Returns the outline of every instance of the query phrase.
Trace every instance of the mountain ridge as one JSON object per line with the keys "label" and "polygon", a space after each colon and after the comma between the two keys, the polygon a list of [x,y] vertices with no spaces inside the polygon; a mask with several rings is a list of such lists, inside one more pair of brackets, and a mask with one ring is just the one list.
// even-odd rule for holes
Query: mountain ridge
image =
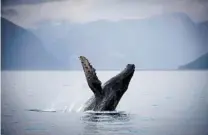
{"label": "mountain ridge", "polygon": [[1,18],[2,34],[2,50],[1,48],[2,54],[2,67],[1,65],[2,70],[45,70],[52,69],[50,70],[61,68],[61,63],[55,58],[46,50],[45,49],[41,42],[34,34],[15,24],[11,22],[4,18]]}
{"label": "mountain ridge", "polygon": [[204,54],[195,60],[191,62],[190,62],[187,64],[179,67],[179,69],[184,69],[182,70],[187,69],[196,69],[194,70],[198,69],[202,69],[201,70],[207,69],[208,71],[208,53],[207,53],[205,54]]}
{"label": "mountain ridge", "polygon": [[[89,58],[96,69],[100,70],[107,69],[105,70],[121,69],[121,67],[125,67],[127,63],[134,63],[138,69],[179,69],[180,66],[192,61],[208,51],[207,38],[206,40],[208,30],[206,29],[207,23],[195,23],[185,14],[176,13],[174,14],[169,14],[154,16],[151,18],[139,20],[137,19],[124,20],[113,22],[102,20],[81,24],[72,24],[65,21],[56,23],[49,21],[44,21],[43,24],[39,23],[37,25],[37,29],[30,29],[25,31],[32,31],[37,39],[39,40],[37,44],[45,48],[37,50],[46,50],[41,52],[46,54],[50,52],[50,55],[44,57],[50,57],[51,60],[44,59],[46,61],[53,61],[42,69],[55,69],[60,70],[64,69],[77,70],[77,69],[81,70],[80,64],[78,58],[79,55],[83,55]],[[56,60],[58,64],[54,64]],[[39,63],[33,66],[36,67]],[[24,37],[22,39],[27,40]]]}
{"label": "mountain ridge", "polygon": [[[197,25],[185,14],[177,13],[172,14],[159,15],[146,19],[134,19],[115,21],[100,20],[86,23],[84,24],[67,24],[66,22],[62,25],[47,27],[47,30],[44,30],[46,27],[39,25],[39,29],[35,30],[36,35],[42,35],[41,38],[47,42],[53,40],[55,40],[49,48],[59,59],[65,61],[67,56],[62,54],[72,54],[71,59],[71,63],[73,69],[80,69],[80,66],[74,56],[85,55],[93,62],[98,69],[118,69],[122,66],[123,67],[127,63],[135,63],[139,69],[177,69],[181,65],[185,64],[203,54],[206,49],[206,46],[202,45]],[[48,31],[61,31],[65,34],[59,33],[53,33],[49,38],[47,32]],[[53,45],[55,49],[51,49]],[[68,53],[67,50],[71,50]],[[167,60],[163,59],[167,57]]]}

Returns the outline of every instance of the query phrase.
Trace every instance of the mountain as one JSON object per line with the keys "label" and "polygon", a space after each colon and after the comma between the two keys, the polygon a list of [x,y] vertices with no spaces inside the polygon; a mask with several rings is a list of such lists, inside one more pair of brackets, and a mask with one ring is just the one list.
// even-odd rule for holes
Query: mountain
{"label": "mountain", "polygon": [[39,23],[33,32],[45,43],[45,47],[58,58],[62,62],[70,61],[70,68],[75,69],[81,69],[80,63],[77,59],[78,55],[86,55],[97,69],[121,69],[128,63],[132,63],[136,64],[137,69],[176,69],[180,66],[193,60],[208,51],[207,44],[206,46],[204,40],[207,36],[202,37],[200,33],[201,33],[203,29],[200,25],[193,22],[186,14],[178,13],[168,14],[155,16],[151,18],[145,19],[124,20],[114,21],[101,20],[87,23],[79,24],[78,23],[74,24],[61,21],[57,23],[49,21],[45,21],[43,24]]}
{"label": "mountain", "polygon": [[2,57],[2,67],[1,65],[2,70],[47,70],[62,69],[66,68],[64,64],[60,63],[54,56],[47,51],[39,39],[31,32],[19,26],[18,26],[11,22],[3,18],[1,18],[2,38],[2,47],[1,51]]}
{"label": "mountain", "polygon": [[200,35],[201,40],[202,38],[203,44],[204,45],[208,47],[208,21],[200,23],[197,25]]}
{"label": "mountain", "polygon": [[[193,70],[198,69],[208,69],[208,53],[206,53],[204,54],[198,58],[194,60],[193,60],[187,64],[183,64],[185,65],[179,67],[179,69],[195,69]],[[197,29],[198,27],[199,35],[199,39],[200,37],[202,44],[200,45],[205,46],[202,48],[207,48],[204,50],[208,50],[208,21],[204,22],[203,22],[196,25]]]}
{"label": "mountain", "polygon": [[179,69],[208,69],[208,53],[207,53],[203,55],[197,59],[183,66],[180,66]]}

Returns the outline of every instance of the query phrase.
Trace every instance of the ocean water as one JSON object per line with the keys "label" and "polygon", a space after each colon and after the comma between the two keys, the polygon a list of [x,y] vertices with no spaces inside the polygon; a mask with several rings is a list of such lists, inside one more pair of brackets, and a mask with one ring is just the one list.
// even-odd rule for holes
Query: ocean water
{"label": "ocean water", "polygon": [[[83,112],[82,107],[87,100],[93,95],[86,82],[83,71],[73,71],[69,72],[63,71],[58,72],[48,71],[13,71],[2,71],[1,112],[1,134],[4,135],[208,135],[208,71],[136,71],[131,81],[128,89],[122,98],[115,112]],[[97,71],[98,76],[103,83],[120,71]]]}

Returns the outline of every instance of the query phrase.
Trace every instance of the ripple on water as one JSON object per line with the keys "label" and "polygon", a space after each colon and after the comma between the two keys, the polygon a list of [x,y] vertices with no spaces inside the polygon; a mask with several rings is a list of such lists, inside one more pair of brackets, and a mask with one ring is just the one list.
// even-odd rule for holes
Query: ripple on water
{"label": "ripple on water", "polygon": [[121,122],[121,120],[125,121],[129,120],[129,115],[124,112],[120,112],[114,111],[110,112],[110,111],[97,112],[96,110],[96,112],[92,111],[89,111],[85,112],[83,116],[82,115],[81,120],[83,120],[85,122],[114,122],[118,120],[120,120]]}
{"label": "ripple on water", "polygon": [[134,126],[135,125],[132,120],[134,116],[133,114],[128,114],[124,112],[119,112],[113,111],[115,112],[86,112],[81,118],[82,121],[85,126],[85,131],[84,129],[85,134],[90,135],[97,134],[101,134],[105,135],[106,134],[115,135],[119,134],[118,135],[122,134],[123,135],[133,135],[140,134],[144,133],[144,130]]}

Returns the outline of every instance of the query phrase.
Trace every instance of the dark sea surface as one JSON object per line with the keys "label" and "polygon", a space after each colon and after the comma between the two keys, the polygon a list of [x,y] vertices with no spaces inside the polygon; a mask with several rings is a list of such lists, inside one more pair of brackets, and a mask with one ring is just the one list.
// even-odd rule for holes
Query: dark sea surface
{"label": "dark sea surface", "polygon": [[[83,72],[77,71],[71,72],[59,71],[61,72],[41,71],[37,72],[27,71],[16,72],[6,71],[2,71],[1,112],[1,134],[4,135],[208,135],[208,71],[137,71],[132,79],[129,88],[122,98],[117,108],[117,111],[109,112],[92,112],[94,111],[82,112],[83,104],[93,95],[87,84]],[[98,76],[103,83],[120,71],[98,71]]]}

